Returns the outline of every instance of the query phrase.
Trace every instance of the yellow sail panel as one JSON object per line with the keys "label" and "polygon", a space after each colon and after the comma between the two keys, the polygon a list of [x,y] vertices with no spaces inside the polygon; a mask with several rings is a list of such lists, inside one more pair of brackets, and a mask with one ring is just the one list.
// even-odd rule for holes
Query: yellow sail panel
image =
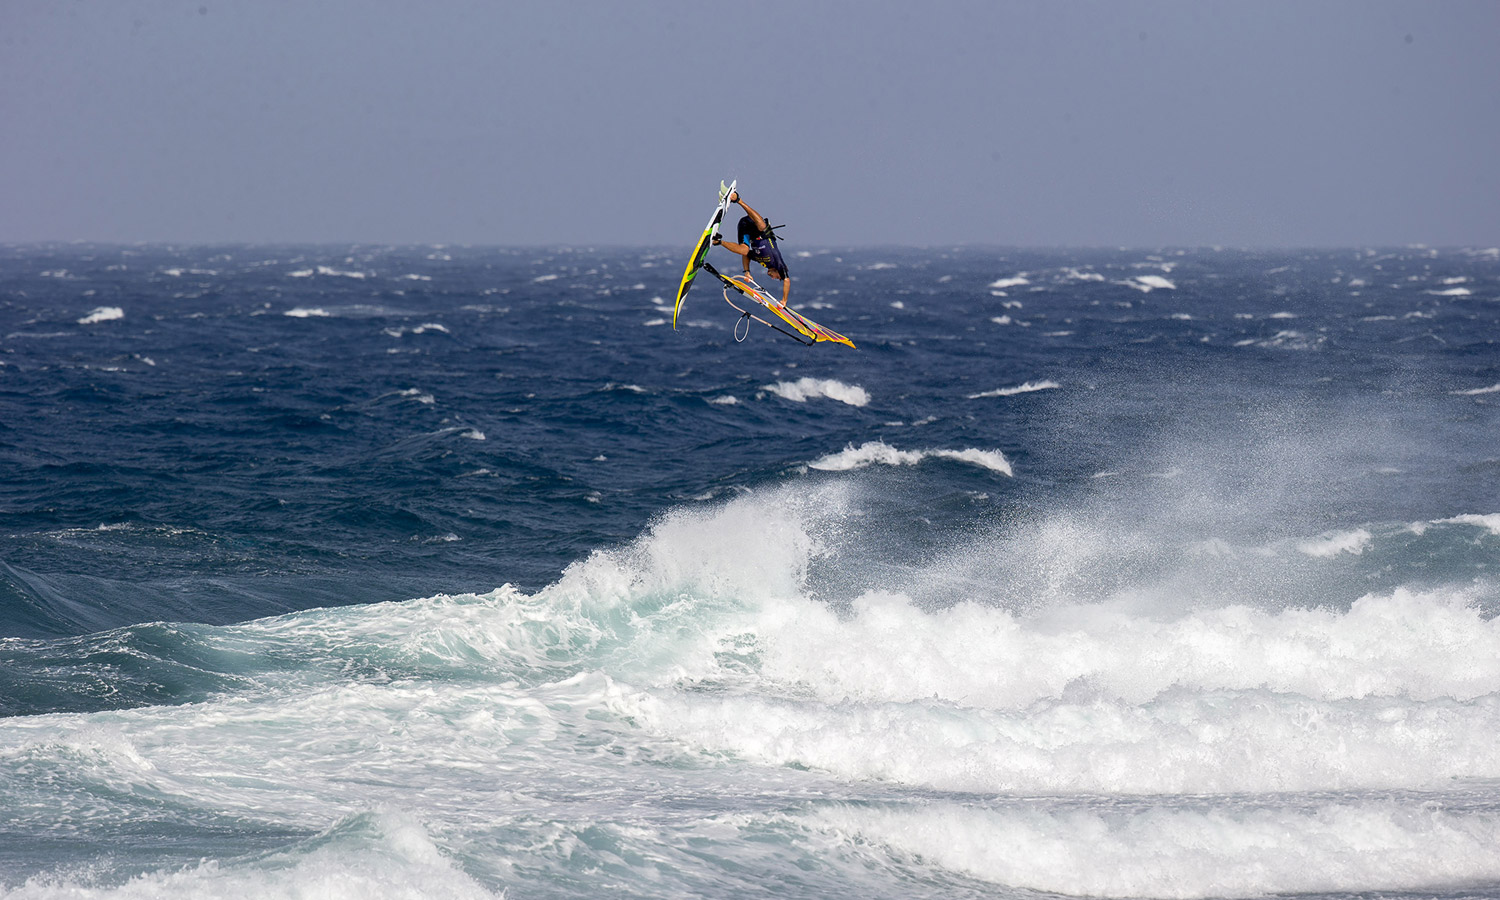
{"label": "yellow sail panel", "polygon": [[673,316],[673,328],[676,329],[678,316],[686,295],[694,280],[701,264],[709,249],[712,233],[718,221],[712,221],[704,231],[681,279],[675,300]]}

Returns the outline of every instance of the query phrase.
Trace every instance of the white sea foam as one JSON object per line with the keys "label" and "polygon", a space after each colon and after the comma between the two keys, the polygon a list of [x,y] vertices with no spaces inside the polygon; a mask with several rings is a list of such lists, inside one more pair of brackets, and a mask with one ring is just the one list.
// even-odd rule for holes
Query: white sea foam
{"label": "white sea foam", "polygon": [[405,328],[390,328],[384,329],[383,333],[395,338],[399,338],[409,334],[419,335],[429,332],[436,332],[446,334],[450,333],[447,327],[438,323],[424,323],[409,329]]}
{"label": "white sea foam", "polygon": [[1017,386],[1000,388],[990,391],[967,395],[967,399],[976,399],[998,397],[1008,397],[1026,393],[1061,388],[1058,383],[1049,379],[1036,382],[1029,381]]}
{"label": "white sea foam", "polygon": [[1063,271],[1063,277],[1068,280],[1078,281],[1099,282],[1103,282],[1106,278],[1101,274],[1089,271],[1084,271],[1074,268],[1068,268]]}
{"label": "white sea foam", "polygon": [[1327,534],[1315,539],[1302,542],[1297,545],[1298,551],[1309,556],[1321,558],[1329,558],[1344,554],[1360,555],[1368,548],[1372,540],[1372,535],[1368,530],[1361,528],[1349,531]]}
{"label": "white sea foam", "polygon": [[363,280],[369,277],[368,273],[348,270],[340,270],[327,266],[320,265],[313,268],[292,271],[287,273],[287,277],[300,278],[306,278],[315,275],[338,277],[344,277]]}
{"label": "white sea foam", "polygon": [[956,450],[938,449],[934,450],[902,451],[877,440],[867,442],[858,447],[848,446],[845,450],[825,456],[808,464],[810,468],[827,471],[846,471],[873,465],[915,465],[929,458],[948,459],[973,464],[1008,476],[1013,475],[1012,466],[1000,451],[972,449]]}
{"label": "white sea foam", "polygon": [[284,315],[290,317],[302,318],[317,317],[330,317],[331,313],[321,308],[313,307],[296,307],[285,312]]}
{"label": "white sea foam", "polygon": [[1386,891],[1431,891],[1443,886],[1500,879],[1500,815],[1429,809],[1417,814],[1387,800],[1362,803],[1268,808],[1251,806],[1212,811],[1190,808],[1100,810],[1036,807],[985,809],[940,802],[921,807],[839,806],[819,810],[811,819],[819,826],[859,843],[875,842],[906,858],[917,858],[1006,888],[1068,896],[1191,898]]}
{"label": "white sea foam", "polygon": [[77,320],[79,324],[87,325],[122,319],[125,315],[123,309],[119,307],[98,307],[87,315]]}
{"label": "white sea foam", "polygon": [[1463,297],[1472,296],[1472,290],[1462,287],[1455,287],[1442,290],[1432,290],[1426,291],[1427,294],[1436,296],[1459,297]]}
{"label": "white sea foam", "polygon": [[1293,330],[1281,330],[1270,338],[1262,339],[1245,339],[1235,342],[1234,347],[1253,346],[1269,349],[1300,350],[1310,350],[1319,348],[1325,341],[1325,337],[1321,335],[1310,335],[1306,333]]}
{"label": "white sea foam", "polygon": [[1276,615],[1236,606],[1161,621],[1106,608],[1078,608],[1034,622],[974,603],[926,613],[899,595],[870,593],[854,603],[851,618],[803,600],[764,601],[749,636],[735,641],[760,659],[758,679],[766,690],[750,696],[651,692],[622,695],[620,710],[651,728],[704,748],[772,765],[806,766],[845,778],[957,791],[1163,793],[1439,787],[1454,778],[1500,777],[1500,749],[1491,736],[1500,723],[1500,628],[1448,596],[1401,593],[1360,599],[1347,613],[1295,609]]}
{"label": "white sea foam", "polygon": [[382,396],[398,396],[414,400],[425,405],[431,405],[435,404],[435,399],[433,395],[418,388],[410,388]]}
{"label": "white sea foam", "polygon": [[1014,287],[1030,285],[1031,283],[1024,273],[1013,277],[999,279],[987,285],[990,289],[1001,290]]}
{"label": "white sea foam", "polygon": [[803,377],[794,382],[784,381],[762,386],[764,389],[785,399],[795,402],[805,402],[812,399],[827,398],[858,407],[866,406],[870,398],[864,388],[857,385],[848,385],[833,379],[817,379],[809,377]]}
{"label": "white sea foam", "polygon": [[1482,395],[1494,393],[1500,393],[1500,383],[1496,383],[1498,384],[1487,387],[1465,390],[1454,391],[1450,392],[1457,395],[1472,396]]}
{"label": "white sea foam", "polygon": [[[159,798],[282,843],[199,864],[153,863],[51,872],[5,888],[15,897],[327,896],[360,898],[550,893],[601,871],[626,894],[692,897],[743,874],[854,884],[873,871],[943,885],[944,871],[1018,892],[1196,898],[1284,893],[1481,890],[1500,878],[1500,822],[1492,792],[1500,767],[1500,632],[1494,583],[1384,589],[1352,599],[1315,592],[1298,604],[1263,603],[1255,578],[1200,606],[1151,603],[1138,579],[1104,602],[1086,602],[1075,563],[1106,551],[1152,558],[1119,522],[1021,524],[1061,557],[1050,562],[1010,535],[967,537],[945,557],[909,571],[870,535],[869,476],[857,473],[667,512],[634,542],[595,551],[546,588],[312,610],[226,627],[186,626],[204,658],[228,657],[248,689],[209,694],[197,702],[0,719],[0,768],[14,834],[118,833],[161,811]],[[1059,601],[1027,612],[999,601],[1000,579],[954,580],[953,561],[964,556],[1005,560],[1058,586]],[[875,559],[846,594],[838,579],[849,543]],[[1229,564],[1242,554],[1229,541],[1205,541],[1195,567]],[[1456,528],[1492,527],[1489,514],[1438,520]],[[914,599],[921,584],[942,585],[943,603]]]}
{"label": "white sea foam", "polygon": [[1475,514],[1466,514],[1442,519],[1434,520],[1434,524],[1459,524],[1476,526],[1488,530],[1492,535],[1500,536],[1500,514],[1479,515]]}
{"label": "white sea foam", "polygon": [[88,876],[77,878],[64,874],[40,875],[3,894],[9,900],[62,900],[68,898],[143,900],[189,897],[250,897],[291,900],[316,897],[326,900],[378,900],[440,896],[464,900],[493,900],[504,895],[490,892],[468,875],[436,844],[420,822],[396,811],[352,815],[312,840],[247,861],[225,864],[214,861],[138,875],[116,888],[96,886]]}
{"label": "white sea foam", "polygon": [[1152,275],[1141,275],[1134,278],[1137,283],[1147,290],[1159,289],[1176,290],[1175,283],[1162,276]]}

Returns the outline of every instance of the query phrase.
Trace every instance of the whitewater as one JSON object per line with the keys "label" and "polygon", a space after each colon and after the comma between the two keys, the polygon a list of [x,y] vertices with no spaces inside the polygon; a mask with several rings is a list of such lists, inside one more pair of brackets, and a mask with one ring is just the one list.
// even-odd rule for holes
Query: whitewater
{"label": "whitewater", "polygon": [[799,259],[794,297],[862,348],[804,348],[766,333],[740,344],[719,297],[691,295],[678,333],[657,323],[676,259],[671,251],[21,246],[0,260],[0,820],[0,897],[1265,897],[1500,897],[1500,460],[1496,454],[1500,270],[1484,251],[1228,252],[820,251]]}

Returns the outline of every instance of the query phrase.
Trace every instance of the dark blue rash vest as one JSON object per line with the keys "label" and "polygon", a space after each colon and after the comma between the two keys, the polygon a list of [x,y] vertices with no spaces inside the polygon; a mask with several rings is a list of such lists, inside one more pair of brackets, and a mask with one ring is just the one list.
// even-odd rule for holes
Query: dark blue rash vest
{"label": "dark blue rash vest", "polygon": [[762,264],[769,270],[776,271],[784,280],[788,275],[788,270],[774,242],[756,227],[754,218],[746,214],[739,221],[737,228],[739,242],[749,244],[749,260]]}

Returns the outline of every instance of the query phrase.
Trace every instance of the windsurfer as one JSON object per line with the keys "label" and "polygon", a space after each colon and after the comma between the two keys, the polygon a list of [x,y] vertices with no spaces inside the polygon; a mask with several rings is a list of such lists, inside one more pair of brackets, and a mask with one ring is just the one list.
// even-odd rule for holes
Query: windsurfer
{"label": "windsurfer", "polygon": [[739,221],[737,231],[738,242],[725,241],[718,232],[713,235],[713,242],[741,256],[744,273],[748,276],[751,261],[757,262],[765,267],[770,278],[782,281],[781,306],[785,308],[789,294],[790,280],[786,265],[777,247],[773,229],[762,215],[743,201],[737,191],[732,191],[728,198],[731,203],[738,203],[746,213]]}

